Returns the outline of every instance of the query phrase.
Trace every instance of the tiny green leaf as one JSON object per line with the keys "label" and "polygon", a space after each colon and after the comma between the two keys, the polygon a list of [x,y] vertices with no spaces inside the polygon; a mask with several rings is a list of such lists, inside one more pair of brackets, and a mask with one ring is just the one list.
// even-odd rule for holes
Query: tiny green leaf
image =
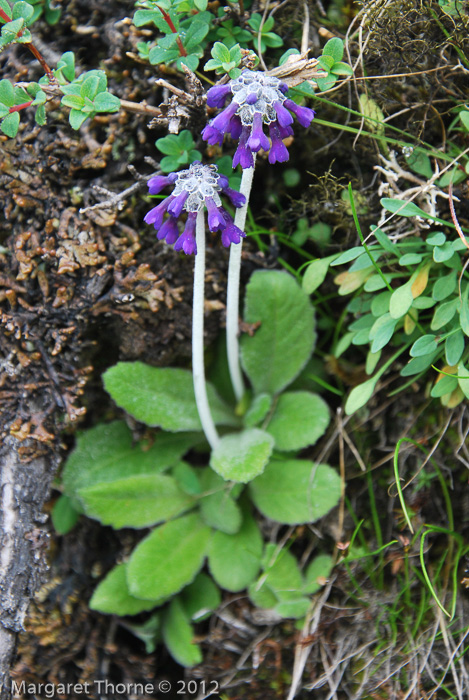
{"label": "tiny green leaf", "polygon": [[20,116],[18,112],[14,112],[9,114],[3,118],[0,124],[0,129],[6,136],[10,138],[14,138],[17,134],[20,122]]}
{"label": "tiny green leaf", "polygon": [[426,334],[417,339],[410,349],[409,354],[413,357],[418,357],[435,352],[438,347],[436,336],[431,334]]}
{"label": "tiny green leaf", "polygon": [[378,379],[377,377],[373,377],[353,388],[346,402],[345,409],[345,414],[350,415],[365,405],[374,393]]}
{"label": "tiny green leaf", "polygon": [[306,268],[302,283],[303,290],[308,294],[312,294],[323,282],[326,277],[331,262],[337,258],[337,254],[312,261]]}
{"label": "tiny green leaf", "polygon": [[409,310],[413,302],[412,288],[411,280],[405,284],[397,288],[391,295],[390,302],[389,313],[392,319],[398,319],[403,317]]}
{"label": "tiny green leaf", "polygon": [[79,110],[75,109],[71,109],[69,116],[69,122],[71,126],[74,130],[78,130],[86,119],[87,119],[89,115]]}
{"label": "tiny green leaf", "polygon": [[316,593],[323,586],[331,571],[333,566],[333,560],[331,556],[323,554],[316,557],[311,561],[306,570],[304,575],[305,583],[303,590],[305,593],[312,594]]}
{"label": "tiny green leaf", "polygon": [[23,18],[24,22],[27,24],[34,14],[34,10],[33,6],[26,2],[22,0],[14,3],[12,10],[12,19],[15,20],[19,18]]}
{"label": "tiny green leaf", "polygon": [[342,59],[344,51],[344,44],[343,40],[337,37],[335,37],[327,41],[327,42],[323,49],[323,55],[330,56],[332,57],[334,62],[338,62]]}
{"label": "tiny green leaf", "polygon": [[9,107],[13,106],[15,103],[14,87],[10,81],[6,79],[2,79],[0,82],[0,102]]}
{"label": "tiny green leaf", "polygon": [[120,102],[119,98],[106,91],[98,93],[93,102],[93,106],[96,111],[101,113],[104,112],[112,113],[118,111],[120,107]]}
{"label": "tiny green leaf", "polygon": [[254,427],[264,420],[272,405],[272,397],[268,394],[262,393],[255,396],[250,407],[249,408],[244,417],[244,422],[246,427]]}
{"label": "tiny green leaf", "polygon": [[465,348],[465,343],[464,336],[461,330],[459,330],[447,338],[445,342],[445,351],[446,361],[449,366],[453,366],[457,365],[461,358]]}

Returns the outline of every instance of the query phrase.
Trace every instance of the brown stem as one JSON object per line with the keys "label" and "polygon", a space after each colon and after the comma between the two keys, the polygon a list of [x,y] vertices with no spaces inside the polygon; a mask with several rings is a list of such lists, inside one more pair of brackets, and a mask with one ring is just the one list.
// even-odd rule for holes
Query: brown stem
{"label": "brown stem", "polygon": [[[57,82],[53,74],[51,69],[42,55],[39,51],[31,42],[27,42],[25,45],[39,62],[48,77],[50,82],[55,84]],[[12,20],[0,7],[0,18],[4,20],[7,23],[11,22]],[[20,37],[23,33],[22,29],[18,34]]]}
{"label": "brown stem", "polygon": [[36,47],[31,43],[26,43],[25,45],[30,51],[38,61],[49,79],[50,84],[56,84],[57,80],[53,74],[51,69],[42,55]]}
{"label": "brown stem", "polygon": [[146,104],[145,102],[141,103],[137,103],[120,99],[120,107],[126,111],[135,113],[144,114],[148,116],[158,117],[162,117],[162,113],[159,108]]}
{"label": "brown stem", "polygon": [[[172,33],[177,33],[176,28],[170,16],[166,11],[159,7],[164,19],[167,23]],[[179,36],[178,36],[176,40],[179,50],[181,56],[188,56],[187,52]]]}

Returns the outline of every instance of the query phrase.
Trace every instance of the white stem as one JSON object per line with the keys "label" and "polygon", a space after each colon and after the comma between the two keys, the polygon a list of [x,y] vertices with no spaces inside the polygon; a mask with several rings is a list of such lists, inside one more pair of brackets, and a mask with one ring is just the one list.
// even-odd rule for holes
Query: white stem
{"label": "white stem", "polygon": [[193,299],[192,342],[192,361],[193,381],[196,403],[203,430],[212,450],[219,444],[219,437],[211,414],[207,396],[204,363],[204,296],[205,274],[205,225],[204,210],[200,210],[197,215],[196,228],[196,237],[197,253],[195,257]]}
{"label": "white stem", "polygon": [[[235,395],[238,402],[242,399],[245,389],[239,358],[239,343],[238,339],[239,327],[239,291],[242,245],[242,238],[239,244],[231,244],[228,273],[226,319],[226,334],[228,363],[231,380]],[[254,172],[256,154],[253,153],[254,163],[252,168],[244,169],[239,192],[245,196],[246,201],[242,208],[237,209],[234,221],[235,225],[244,231],[246,218]]]}

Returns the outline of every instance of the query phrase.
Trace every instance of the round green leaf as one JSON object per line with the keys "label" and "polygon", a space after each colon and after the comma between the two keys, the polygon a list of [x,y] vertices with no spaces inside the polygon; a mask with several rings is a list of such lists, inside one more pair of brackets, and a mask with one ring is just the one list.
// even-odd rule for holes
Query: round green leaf
{"label": "round green leaf", "polygon": [[[310,601],[305,599],[302,591],[304,583],[296,558],[285,548],[279,548],[275,543],[268,543],[266,547],[264,558],[264,572],[257,581],[249,586],[249,597],[256,606],[264,608],[273,608],[283,616],[287,617],[300,617],[305,614],[305,603],[307,611]],[[290,606],[278,609],[278,604],[294,604],[294,607]]]}
{"label": "round green leaf", "polygon": [[447,242],[440,246],[435,246],[433,249],[433,259],[438,263],[445,262],[451,259],[455,253],[453,248],[451,242]]}
{"label": "round green leaf", "polygon": [[245,312],[244,316],[247,323],[260,323],[253,336],[244,335],[241,340],[241,357],[243,366],[253,385],[256,394],[263,393],[275,394],[285,388],[299,374],[311,355],[315,341],[313,309],[308,297],[291,275],[280,271],[256,271],[252,276],[246,290]]}
{"label": "round green leaf", "polygon": [[328,406],[320,396],[306,391],[282,393],[279,398],[271,420],[266,429],[274,438],[276,449],[288,451],[300,449],[313,444],[323,435],[329,423],[330,419]]}
{"label": "round green leaf", "polygon": [[446,241],[446,235],[442,232],[434,232],[430,234],[427,237],[425,242],[429,245],[434,246],[442,246]]}
{"label": "round green leaf", "polygon": [[241,512],[237,504],[230,495],[230,484],[223,479],[211,469],[207,468],[203,472],[201,479],[204,492],[208,494],[200,498],[200,504],[201,514],[206,524],[216,529],[229,534],[234,534],[240,529],[242,517]]}
{"label": "round green leaf", "polygon": [[211,468],[226,480],[247,483],[263,472],[272,452],[274,445],[274,439],[266,432],[256,428],[250,428],[241,432],[224,436],[212,452],[210,462]]}
{"label": "round green leaf", "polygon": [[449,274],[439,278],[434,284],[432,292],[432,296],[435,301],[442,301],[455,291],[457,283],[457,277],[456,273],[453,269]]}
{"label": "round green leaf", "polygon": [[126,527],[137,528],[147,527],[166,520],[177,515],[193,506],[195,501],[180,489],[175,479],[169,476],[160,474],[142,474],[125,478],[108,483],[102,483],[78,490],[77,494],[83,506],[85,514],[98,520],[105,525],[110,525],[117,529]]}
{"label": "round green leaf", "polygon": [[321,464],[317,465],[307,460],[276,460],[270,462],[262,475],[256,478],[250,485],[251,496],[257,508],[267,517],[285,524],[296,524],[313,522],[324,515],[337,504],[341,493],[341,481],[339,476],[331,467]]}
{"label": "round green leaf", "polygon": [[[107,370],[103,376],[105,388],[117,404],[138,420],[152,426],[159,426],[171,432],[202,430],[194,395],[192,375],[190,371],[172,368],[155,368],[140,362],[121,362]],[[209,402],[215,422],[227,425],[236,425],[237,421],[232,412],[220,399],[211,385],[207,383],[207,390]]]}
{"label": "round green leaf", "polygon": [[77,439],[77,445],[67,460],[63,474],[63,481],[66,493],[72,499],[73,505],[81,510],[81,501],[78,495],[78,491],[100,484],[108,483],[142,474],[153,475],[178,462],[181,457],[197,440],[197,435],[191,434],[175,436],[162,433],[155,437],[153,444],[149,449],[142,445],[134,445],[131,431],[122,420],[107,424],[101,424],[79,435]]}
{"label": "round green leaf", "polygon": [[126,574],[127,564],[117,564],[107,575],[95,590],[89,604],[90,609],[104,613],[122,616],[129,615],[135,615],[153,608],[160,603],[155,600],[152,601],[139,599],[135,597],[129,592],[127,584]]}
{"label": "round green leaf", "polygon": [[131,594],[140,598],[153,600],[173,595],[193,580],[203,564],[211,532],[197,514],[189,514],[159,526],[135,548],[128,563],[127,580]]}
{"label": "round green leaf", "polygon": [[210,577],[203,573],[199,573],[191,584],[184,589],[179,596],[186,614],[189,619],[195,621],[199,621],[205,619],[220,605],[221,599],[220,590]]}
{"label": "round green leaf", "polygon": [[0,82],[0,102],[4,104],[5,106],[10,107],[15,104],[15,96],[13,84],[7,79],[2,79]]}
{"label": "round green leaf", "polygon": [[321,579],[327,579],[333,567],[333,561],[331,556],[323,554],[316,557],[311,561],[306,570],[304,575],[305,583],[303,590],[305,593],[312,594],[316,593],[325,584]]}
{"label": "round green leaf", "polygon": [[67,495],[62,494],[55,503],[51,513],[52,521],[55,529],[58,534],[61,535],[67,534],[74,526],[78,520],[80,513],[75,509],[71,500]]}
{"label": "round green leaf", "polygon": [[238,592],[246,588],[256,577],[260,568],[263,545],[262,536],[256,523],[251,514],[245,513],[240,530],[236,534],[230,535],[219,531],[215,532],[210,543],[208,554],[208,563],[210,572],[220,587],[232,592]]}
{"label": "round green leaf", "polygon": [[440,375],[440,379],[434,385],[429,395],[433,398],[438,398],[450,393],[454,391],[458,385],[458,380],[456,376]]}
{"label": "round green leaf", "polygon": [[254,427],[264,420],[272,405],[272,397],[268,394],[260,394],[255,396],[250,407],[249,408],[244,417],[244,422],[246,427]]}
{"label": "round green leaf", "polygon": [[200,647],[194,643],[194,631],[192,626],[188,620],[181,601],[176,597],[170,604],[168,609],[165,614],[162,629],[163,639],[166,646],[174,659],[180,664],[185,667],[192,667],[202,662],[202,653]]}

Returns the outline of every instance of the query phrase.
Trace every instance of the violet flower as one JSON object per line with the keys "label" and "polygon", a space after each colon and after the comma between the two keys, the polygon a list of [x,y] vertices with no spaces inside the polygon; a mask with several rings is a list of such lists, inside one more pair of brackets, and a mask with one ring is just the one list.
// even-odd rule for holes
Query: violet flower
{"label": "violet flower", "polygon": [[[157,194],[168,185],[174,184],[173,193],[148,212],[144,218],[145,222],[154,225],[159,240],[164,240],[176,250],[182,251],[188,255],[197,253],[196,238],[195,234],[197,213],[206,207],[208,211],[208,225],[211,232],[220,231],[222,243],[225,247],[239,243],[245,233],[235,225],[232,218],[222,205],[219,193],[223,192],[230,200],[234,207],[239,208],[245,204],[245,196],[228,187],[228,178],[218,173],[216,165],[202,165],[199,161],[195,161],[185,170],[165,176],[160,175],[150,179],[148,185],[150,194]],[[183,212],[187,212],[187,218],[183,232],[180,236],[177,221]]]}
{"label": "violet flower", "polygon": [[[312,109],[300,106],[285,96],[288,86],[277,78],[258,71],[244,70],[239,77],[226,84],[212,87],[207,94],[207,105],[211,107],[222,108],[231,92],[232,98],[230,104],[207,125],[202,132],[202,138],[212,145],[217,144],[221,145],[225,134],[229,133],[233,139],[239,139],[239,144],[233,159],[233,167],[240,164],[243,169],[252,168],[254,164],[253,153],[257,153],[261,149],[269,153],[269,163],[284,162],[289,159],[289,154],[283,140],[292,134],[293,112],[301,126],[308,127],[316,114]],[[269,127],[270,143],[263,129],[264,124]]]}

